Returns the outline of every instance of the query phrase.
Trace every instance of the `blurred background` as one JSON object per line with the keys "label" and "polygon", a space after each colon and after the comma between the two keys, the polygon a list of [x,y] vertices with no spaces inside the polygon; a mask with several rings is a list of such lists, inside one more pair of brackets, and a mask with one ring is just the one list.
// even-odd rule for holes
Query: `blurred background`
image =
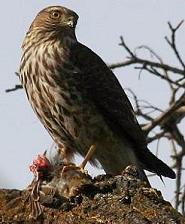
{"label": "blurred background", "polygon": [[[185,16],[185,2],[181,0],[174,1],[144,0],[137,1],[133,0],[93,0],[95,1],[73,0],[54,1],[48,0],[32,0],[28,1],[18,0],[13,1],[7,0],[1,2],[0,25],[1,29],[0,42],[0,66],[1,70],[0,81],[0,132],[1,136],[0,145],[0,188],[16,188],[23,189],[30,183],[32,176],[29,170],[29,166],[38,154],[51,149],[53,144],[52,140],[33,112],[26,98],[25,92],[21,90],[9,93],[5,93],[6,89],[10,88],[19,83],[18,77],[14,73],[18,71],[21,52],[21,46],[24,36],[36,14],[42,9],[50,5],[62,5],[76,11],[79,16],[79,19],[76,32],[78,40],[88,46],[99,55],[108,64],[125,61],[127,54],[123,48],[119,45],[122,34],[127,44],[133,49],[139,45],[148,45],[153,49],[169,64],[175,65],[174,57],[163,37],[169,34],[167,23],[169,21],[176,26]],[[169,87],[153,76],[143,73],[139,80],[138,75],[139,71],[129,67],[123,67],[125,68],[113,70],[124,88],[131,88],[136,94],[138,98],[147,100],[164,109],[168,102]],[[162,191],[166,200],[173,201],[173,194],[175,187],[175,181],[170,179],[164,178],[164,184],[156,177],[151,177],[150,179],[152,186]],[[158,156],[170,165],[173,165],[169,156],[170,152],[169,146],[165,140],[160,143],[160,149]],[[183,26],[178,32],[178,37],[177,42],[181,52],[185,52],[185,45],[184,41],[185,27]],[[94,168],[88,166],[89,173],[94,176],[103,172],[103,170]],[[150,145],[150,148],[155,155],[156,152],[156,143]],[[77,157],[75,162],[80,163],[81,158]],[[180,127],[185,131],[185,124]],[[128,92],[131,102],[133,98]]]}

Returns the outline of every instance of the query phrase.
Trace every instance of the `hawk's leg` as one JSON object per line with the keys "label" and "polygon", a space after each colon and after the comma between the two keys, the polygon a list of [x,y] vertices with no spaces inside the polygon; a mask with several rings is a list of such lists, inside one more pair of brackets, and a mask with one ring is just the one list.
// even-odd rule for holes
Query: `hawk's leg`
{"label": "hawk's leg", "polygon": [[79,169],[81,173],[86,173],[86,171],[84,169],[88,161],[90,161],[93,155],[96,148],[96,146],[95,145],[91,145],[82,163],[78,166],[77,166],[74,164],[68,161],[67,163],[63,163],[65,164],[62,170],[62,174],[69,170],[73,170],[71,169],[77,170]]}
{"label": "hawk's leg", "polygon": [[84,169],[88,161],[90,161],[96,149],[96,145],[91,145],[83,161],[80,165],[79,168],[80,166],[81,171],[84,171]]}
{"label": "hawk's leg", "polygon": [[58,154],[63,163],[67,165],[67,164],[71,164],[71,162],[73,158],[73,154],[74,154],[72,150],[69,148],[61,144],[58,144]]}

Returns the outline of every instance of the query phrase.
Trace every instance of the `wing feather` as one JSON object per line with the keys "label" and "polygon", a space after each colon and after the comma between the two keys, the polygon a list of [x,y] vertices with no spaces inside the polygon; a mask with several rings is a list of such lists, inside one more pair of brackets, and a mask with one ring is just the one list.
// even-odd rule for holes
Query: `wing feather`
{"label": "wing feather", "polygon": [[107,66],[100,57],[91,50],[85,46],[79,43],[72,48],[71,60],[74,64],[81,72],[81,79],[82,87],[80,88],[85,88],[89,98],[95,104],[97,108],[103,115],[106,121],[111,128],[121,136],[124,136],[132,144],[137,148],[144,149],[146,148],[146,139],[143,132],[140,127],[136,119],[132,106],[119,82],[114,74]]}

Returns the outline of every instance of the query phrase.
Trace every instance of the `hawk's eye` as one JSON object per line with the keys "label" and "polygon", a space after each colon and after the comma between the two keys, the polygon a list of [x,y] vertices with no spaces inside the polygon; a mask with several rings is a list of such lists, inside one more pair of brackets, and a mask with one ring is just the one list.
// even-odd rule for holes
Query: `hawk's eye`
{"label": "hawk's eye", "polygon": [[59,19],[61,15],[61,13],[57,10],[56,10],[51,13],[51,17],[54,19]]}

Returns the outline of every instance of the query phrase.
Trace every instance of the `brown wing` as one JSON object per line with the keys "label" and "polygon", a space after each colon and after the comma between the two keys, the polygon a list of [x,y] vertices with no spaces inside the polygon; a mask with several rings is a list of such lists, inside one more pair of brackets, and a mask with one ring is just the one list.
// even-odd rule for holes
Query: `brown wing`
{"label": "brown wing", "polygon": [[89,97],[93,102],[96,106],[98,110],[102,113],[106,121],[111,128],[121,136],[126,137],[130,143],[134,145],[134,148],[146,149],[146,142],[145,137],[136,119],[134,114],[133,109],[125,93],[117,79],[113,73],[102,60],[102,59],[91,50],[85,46],[79,43],[72,48],[72,62],[82,73],[81,77],[81,81],[83,85],[81,88],[85,88],[87,92]]}
{"label": "brown wing", "polygon": [[171,178],[175,178],[175,174],[173,170],[151,153],[148,149],[146,143],[146,139],[136,119],[134,114],[133,109],[125,93],[117,79],[113,73],[106,65],[98,55],[85,46],[79,43],[72,47],[71,61],[81,73],[76,74],[81,84],[80,88],[83,88],[88,96],[88,99],[92,101],[93,103],[104,117],[105,120],[112,130],[129,141],[129,143],[133,145],[133,148],[137,156],[143,167],[143,168],[155,173],[160,176],[163,175]]}

